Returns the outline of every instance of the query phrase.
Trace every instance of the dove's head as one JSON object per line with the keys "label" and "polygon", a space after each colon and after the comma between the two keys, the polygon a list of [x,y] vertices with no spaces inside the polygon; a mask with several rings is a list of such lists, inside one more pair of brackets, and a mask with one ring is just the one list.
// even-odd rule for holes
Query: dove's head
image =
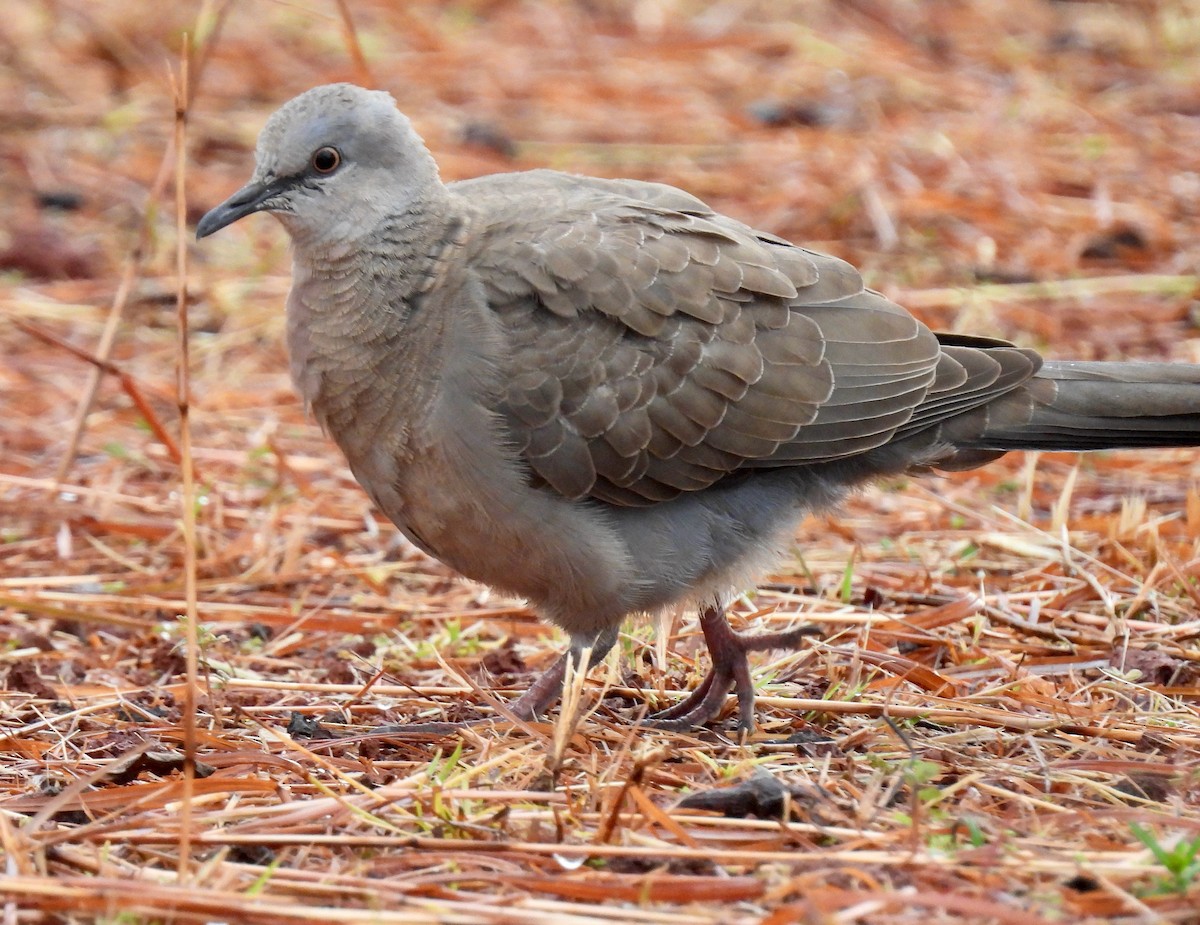
{"label": "dove's head", "polygon": [[375,227],[381,217],[403,210],[439,185],[436,166],[423,143],[387,92],[367,90],[347,83],[318,86],[290,100],[269,118],[258,139],[255,171],[250,182],[204,216],[197,226],[196,235],[201,239],[254,212],[269,212],[277,216],[297,243],[318,245],[351,240]]}

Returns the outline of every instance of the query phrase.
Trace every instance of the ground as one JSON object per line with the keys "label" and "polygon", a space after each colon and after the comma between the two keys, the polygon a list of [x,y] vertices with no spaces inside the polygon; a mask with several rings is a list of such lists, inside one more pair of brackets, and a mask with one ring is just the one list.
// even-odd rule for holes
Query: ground
{"label": "ground", "polygon": [[[694,686],[706,666],[693,617],[629,624],[614,657],[581,688],[577,707],[538,723],[510,723],[492,705],[523,689],[563,643],[521,604],[464,581],[406,544],[377,514],[291,391],[281,337],[289,258],[281,228],[261,217],[194,244],[194,221],[249,177],[255,133],[278,103],[315,84],[344,79],[389,89],[428,141],[448,179],[537,166],[670,182],[757,226],[856,262],[870,282],[938,329],[1005,337],[1057,357],[1200,360],[1200,7],[1194,1],[670,0],[253,3],[48,0],[9,7],[0,40],[0,737],[0,904],[7,922],[900,923],[1199,922],[1200,694],[1200,454],[1188,451],[1011,457],[980,471],[884,484],[803,525],[792,556],[738,603],[736,621],[747,628],[812,623],[822,630],[802,651],[758,656],[759,729],[739,743],[729,717],[690,735],[640,730],[638,712]],[[391,721],[498,716],[449,737],[321,739]],[[180,292],[187,292],[187,401],[180,399]],[[177,101],[185,102],[184,158],[175,155]]]}

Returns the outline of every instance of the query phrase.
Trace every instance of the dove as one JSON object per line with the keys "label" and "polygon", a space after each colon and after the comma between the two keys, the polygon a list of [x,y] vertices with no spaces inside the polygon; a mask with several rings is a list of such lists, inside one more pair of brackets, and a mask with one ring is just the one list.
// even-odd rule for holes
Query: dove
{"label": "dove", "polygon": [[598,662],[613,645],[627,616],[695,606],[712,669],[692,694],[644,721],[660,729],[682,730],[713,722],[736,694],[738,729],[754,725],[754,691],[748,652],[796,646],[811,627],[757,635],[734,632],[724,606],[786,551],[799,521],[876,478],[979,467],[1011,451],[1195,446],[1200,443],[1200,366],[1170,363],[1057,361],[997,339],[935,333],[894,302],[867,288],[853,266],[720,214],[692,195],[668,185],[535,170],[443,183],[430,152],[389,94],[342,83],[310,89],[271,114],[260,134],[251,181],[200,219],[198,239],[260,211],[276,217],[292,240],[293,278],[286,310],[291,376],[307,407],[343,452],[352,473],[376,505],[412,543],[463,575],[524,599],[569,637],[569,650],[509,707],[520,719],[541,716],[558,699],[569,660]]}

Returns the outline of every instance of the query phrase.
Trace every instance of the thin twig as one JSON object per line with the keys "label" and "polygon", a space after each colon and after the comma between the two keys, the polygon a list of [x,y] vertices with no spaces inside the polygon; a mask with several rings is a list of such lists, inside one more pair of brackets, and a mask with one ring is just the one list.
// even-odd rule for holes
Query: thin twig
{"label": "thin twig", "polygon": [[[69,342],[43,327],[21,319],[13,319],[13,323],[28,334],[66,351],[104,372],[117,378],[123,390],[136,407],[155,436],[165,446],[169,458],[176,463],[180,463],[180,451],[177,443],[167,430],[143,394],[135,379],[113,362],[104,359]],[[62,489],[61,478],[56,488]]]}
{"label": "thin twig", "polygon": [[188,37],[184,34],[178,83],[172,74],[172,88],[175,107],[174,149],[176,156],[175,175],[177,307],[177,397],[180,425],[180,455],[182,526],[184,546],[184,578],[186,609],[186,672],[182,713],[184,734],[183,793],[180,812],[178,872],[181,883],[190,878],[190,852],[192,840],[192,810],[196,768],[197,733],[196,716],[199,652],[199,621],[197,595],[196,489],[191,447],[190,402],[190,355],[188,330],[187,247],[186,148],[189,89],[188,70]]}
{"label": "thin twig", "polygon": [[357,81],[364,87],[373,88],[377,86],[375,79],[367,62],[360,43],[347,0],[336,0],[341,19],[342,35],[354,67]]}

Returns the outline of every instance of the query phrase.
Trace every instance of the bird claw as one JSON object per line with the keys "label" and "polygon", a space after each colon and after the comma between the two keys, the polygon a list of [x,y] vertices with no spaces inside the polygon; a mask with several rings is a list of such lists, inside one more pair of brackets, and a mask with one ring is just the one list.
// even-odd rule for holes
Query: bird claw
{"label": "bird claw", "polygon": [[540,718],[560,698],[563,688],[567,664],[570,657],[570,653],[564,653],[522,694],[509,705],[509,711],[519,720],[530,721]]}
{"label": "bird claw", "polygon": [[[749,666],[748,653],[761,650],[795,648],[806,637],[819,632],[818,627],[806,626],[777,633],[745,635],[736,632],[728,625],[723,608],[713,605],[701,610],[700,623],[713,664],[712,669],[695,689],[679,703],[646,717],[642,724],[648,728],[673,732],[686,732],[710,722],[725,706],[727,694],[732,690],[737,696],[739,711],[738,728],[743,734],[753,731],[755,694]],[[570,652],[560,657],[522,694],[502,713],[521,722],[539,719],[560,698]],[[405,736],[426,735],[448,735],[492,720],[480,719],[458,722],[432,722],[378,727],[369,734]]]}
{"label": "bird claw", "polygon": [[723,708],[730,689],[736,694],[739,709],[738,730],[747,734],[753,730],[755,693],[749,666],[748,653],[753,651],[796,648],[804,637],[818,633],[820,628],[807,626],[777,633],[750,635],[739,634],[730,627],[721,606],[712,605],[701,610],[700,624],[714,665],[696,689],[678,704],[650,715],[642,722],[647,727],[664,731],[683,732],[705,724],[717,716]]}

